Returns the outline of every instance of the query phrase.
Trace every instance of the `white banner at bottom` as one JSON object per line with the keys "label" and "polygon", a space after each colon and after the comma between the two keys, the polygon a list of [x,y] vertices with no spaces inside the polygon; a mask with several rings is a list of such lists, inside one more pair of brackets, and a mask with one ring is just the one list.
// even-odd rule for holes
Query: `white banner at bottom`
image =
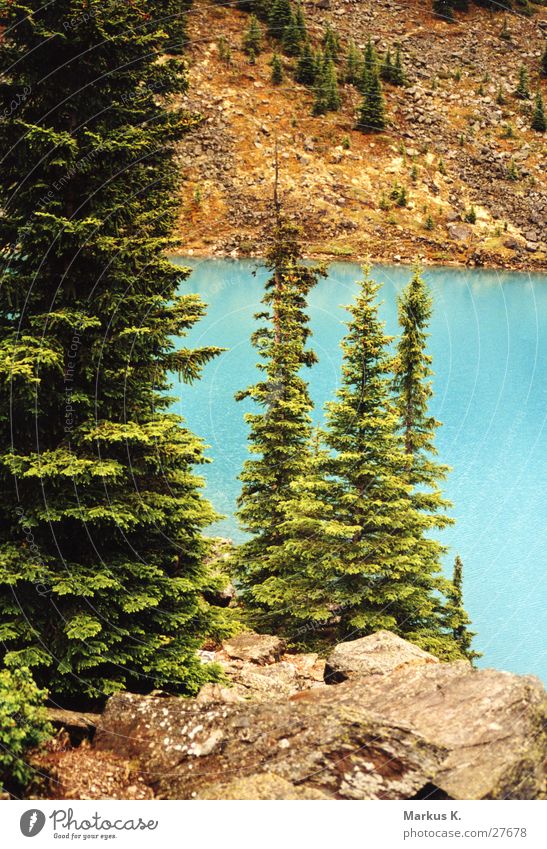
{"label": "white banner at bottom", "polygon": [[276,802],[254,801],[29,801],[5,802],[0,805],[0,845],[9,849],[31,845],[35,848],[72,845],[130,847],[238,849],[333,849],[381,849],[455,847],[522,847],[526,849],[540,849],[546,846],[546,803],[539,801],[429,802],[379,801],[282,801]]}

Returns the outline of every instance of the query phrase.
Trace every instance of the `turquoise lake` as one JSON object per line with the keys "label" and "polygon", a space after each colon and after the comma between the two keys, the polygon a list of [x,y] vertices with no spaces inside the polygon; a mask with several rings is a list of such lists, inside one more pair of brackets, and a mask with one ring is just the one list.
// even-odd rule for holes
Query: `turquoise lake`
{"label": "turquoise lake", "polygon": [[[424,272],[435,301],[429,348],[433,358],[435,394],[431,412],[443,423],[436,438],[441,460],[453,467],[444,491],[454,504],[451,514],[457,523],[440,537],[450,550],[446,566],[450,570],[454,555],[459,552],[465,566],[465,601],[477,635],[474,646],[484,654],[478,664],[547,678],[547,660],[545,651],[546,571],[546,443],[544,429],[547,406],[547,276],[492,271],[438,268]],[[179,258],[175,261],[194,270],[182,289],[199,293],[208,305],[207,314],[184,343],[221,346],[227,350],[205,368],[203,379],[193,386],[176,387],[182,399],[174,407],[208,446],[207,455],[213,462],[204,468],[207,494],[219,513],[226,517],[209,531],[238,541],[242,535],[233,516],[239,488],[237,477],[247,455],[244,404],[234,402],[234,393],[255,380],[257,356],[249,341],[268,271],[254,261]],[[342,305],[352,301],[361,270],[355,264],[335,263],[310,297],[312,343],[321,361],[308,373],[317,421],[321,421],[323,403],[332,396],[338,383],[345,312]],[[411,275],[407,267],[375,266],[372,275],[383,284],[381,312],[389,334],[397,334],[396,297]]]}

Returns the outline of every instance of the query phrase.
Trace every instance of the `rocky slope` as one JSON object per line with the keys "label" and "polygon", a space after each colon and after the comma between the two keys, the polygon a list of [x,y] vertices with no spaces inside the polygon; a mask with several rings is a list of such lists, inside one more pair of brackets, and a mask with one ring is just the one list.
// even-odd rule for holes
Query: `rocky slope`
{"label": "rocky slope", "polygon": [[[352,86],[342,86],[342,111],[315,118],[311,114],[312,92],[293,81],[287,57],[285,82],[277,88],[270,83],[271,44],[251,66],[240,47],[247,14],[207,0],[196,0],[189,17],[190,51],[190,88],[187,104],[203,116],[202,126],[187,139],[179,155],[186,180],[179,229],[187,250],[197,254],[262,254],[271,220],[274,145],[279,143],[282,195],[286,211],[303,225],[310,255],[445,263],[451,262],[541,269],[546,265],[547,190],[545,184],[545,136],[530,129],[529,104],[513,97],[521,62],[530,70],[531,89],[546,83],[537,75],[545,38],[547,9],[537,6],[534,17],[506,16],[512,40],[499,38],[504,18],[474,5],[452,25],[436,19],[424,0],[326,0],[303,3],[310,30],[317,44],[327,21],[336,28],[345,50],[351,36],[362,47],[370,34],[379,50],[401,43],[408,80],[407,88],[385,86],[390,128],[380,135],[364,135],[354,129],[354,115],[360,97]],[[385,200],[396,183],[407,188],[409,203],[405,209]],[[221,37],[232,47],[230,65],[218,58]],[[472,205],[478,217],[473,226],[462,220]],[[435,225],[431,231],[424,227],[429,215]],[[506,103],[497,103],[500,86]]]}
{"label": "rocky slope", "polygon": [[194,700],[159,693],[148,696],[124,693],[111,697],[101,717],[56,716],[57,722],[77,731],[93,722],[97,726],[93,741],[74,749],[65,734],[33,759],[38,771],[45,777],[40,790],[47,798],[288,799],[413,799],[434,798],[475,799],[532,799],[545,797],[545,694],[538,679],[489,670],[475,670],[466,662],[444,663],[387,631],[337,646],[325,664],[315,655],[288,655],[281,640],[265,635],[243,634],[226,642],[218,652],[205,653],[202,660],[222,663],[232,686],[206,686]]}

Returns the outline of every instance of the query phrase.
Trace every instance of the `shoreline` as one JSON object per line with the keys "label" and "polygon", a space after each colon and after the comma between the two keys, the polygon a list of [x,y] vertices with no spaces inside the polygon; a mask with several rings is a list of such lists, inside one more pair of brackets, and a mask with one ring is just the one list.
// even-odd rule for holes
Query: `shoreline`
{"label": "shoreline", "polygon": [[[426,268],[450,268],[474,271],[482,271],[517,272],[522,274],[547,275],[547,263],[538,263],[537,267],[522,263],[507,263],[485,262],[480,264],[473,262],[464,262],[457,260],[445,260],[438,262],[426,257],[415,260],[398,256],[392,257],[364,255],[342,255],[310,252],[302,254],[302,259],[330,265],[336,262],[357,265],[383,265],[407,267],[410,269],[416,266]],[[262,263],[265,259],[265,252],[261,254],[253,253],[244,253],[237,251],[217,251],[213,252],[192,248],[187,251],[167,254],[171,258],[186,258],[208,260],[230,260],[235,261],[252,260]]]}

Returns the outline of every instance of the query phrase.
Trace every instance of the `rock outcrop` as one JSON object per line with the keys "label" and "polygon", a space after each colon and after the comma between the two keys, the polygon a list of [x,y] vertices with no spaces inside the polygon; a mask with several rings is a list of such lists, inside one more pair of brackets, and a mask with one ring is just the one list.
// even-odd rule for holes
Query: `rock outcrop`
{"label": "rock outcrop", "polygon": [[533,799],[546,797],[544,762],[546,699],[542,684],[535,678],[472,668],[468,662],[442,663],[428,653],[390,633],[382,632],[337,646],[324,664],[314,655],[289,654],[278,638],[248,633],[227,641],[219,651],[204,653],[204,659],[222,663],[233,685],[207,685],[194,700],[154,693],[148,696],[125,693],[112,696],[98,722],[93,742],[74,749],[67,745],[42,756],[36,763],[49,777],[50,798],[282,799],[401,799],[424,798],[483,799]]}
{"label": "rock outcrop", "polygon": [[363,638],[338,644],[327,658],[324,676],[326,683],[340,683],[348,679],[371,675],[384,674],[408,665],[419,665],[427,663],[440,663],[436,657],[392,633],[383,630]]}
{"label": "rock outcrop", "polygon": [[[309,680],[307,689],[294,692],[295,672],[286,672],[292,694],[282,696],[273,684],[282,666],[296,666],[302,656],[258,652],[258,645],[268,646],[265,639],[248,634],[239,648],[230,645],[225,653],[242,654],[242,645],[258,661],[252,664],[238,658],[237,681],[252,680],[247,699],[230,704],[228,695],[242,685],[192,700],[121,693],[111,698],[98,726],[94,747],[131,762],[140,761],[144,782],[161,798],[223,798],[222,793],[249,798],[275,798],[284,781],[296,792],[317,792],[328,798],[355,799],[405,799],[431,796],[460,799],[544,798],[545,694],[538,679],[489,670],[475,670],[465,661],[447,664],[388,632],[338,645],[326,664],[328,685]],[[259,665],[266,657],[276,658],[272,664]],[[262,676],[262,690],[251,676]],[[344,676],[347,680],[333,687]]]}

